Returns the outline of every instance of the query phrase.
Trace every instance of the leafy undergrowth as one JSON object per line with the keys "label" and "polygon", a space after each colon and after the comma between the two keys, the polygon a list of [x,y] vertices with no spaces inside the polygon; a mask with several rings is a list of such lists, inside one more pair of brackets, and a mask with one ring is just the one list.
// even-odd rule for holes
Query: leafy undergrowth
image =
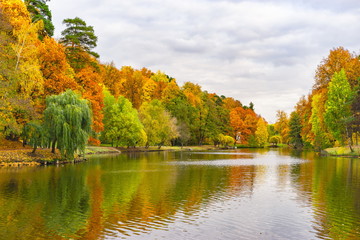
{"label": "leafy undergrowth", "polygon": [[31,147],[29,146],[23,146],[22,142],[17,141],[13,141],[7,140],[1,137],[0,138],[0,150],[5,149],[31,149]]}
{"label": "leafy undergrowth", "polygon": [[0,166],[8,166],[31,165],[40,165],[43,163],[48,162],[50,163],[57,160],[61,158],[59,153],[53,154],[50,149],[39,149],[35,152],[37,153],[32,153],[32,149],[20,149],[16,150],[0,150]]}

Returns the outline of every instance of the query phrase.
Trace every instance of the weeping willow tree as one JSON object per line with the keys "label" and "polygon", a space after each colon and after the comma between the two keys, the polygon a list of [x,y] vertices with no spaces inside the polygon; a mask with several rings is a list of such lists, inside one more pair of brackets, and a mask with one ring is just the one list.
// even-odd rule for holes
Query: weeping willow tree
{"label": "weeping willow tree", "polygon": [[52,152],[55,153],[55,148],[59,148],[62,158],[74,160],[74,153],[77,151],[83,153],[85,149],[85,145],[91,131],[91,119],[92,121],[91,111],[87,100],[83,99],[71,90],[69,90],[59,95],[53,95],[46,98],[46,108],[44,112],[44,130],[47,134],[49,144],[52,148]]}
{"label": "weeping willow tree", "polygon": [[24,126],[22,134],[22,137],[24,141],[24,145],[27,142],[29,144],[33,147],[33,149],[32,153],[35,153],[38,146],[42,146],[44,144],[45,140],[45,136],[44,131],[42,125],[36,122],[32,121],[31,121]]}

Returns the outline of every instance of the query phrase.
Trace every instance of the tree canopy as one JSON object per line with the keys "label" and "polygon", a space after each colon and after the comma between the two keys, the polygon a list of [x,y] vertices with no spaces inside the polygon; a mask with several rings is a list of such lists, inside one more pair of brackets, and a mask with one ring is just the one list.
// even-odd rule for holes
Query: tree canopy
{"label": "tree canopy", "polygon": [[349,127],[350,122],[351,124],[352,118],[351,105],[355,95],[355,91],[352,90],[350,85],[347,79],[344,68],[339,72],[334,74],[329,84],[327,98],[325,105],[325,121],[330,131],[336,140],[342,143],[345,143],[345,138],[349,138],[351,143],[351,133]]}
{"label": "tree canopy", "polygon": [[27,6],[27,8],[31,15],[32,22],[35,22],[42,21],[44,25],[44,29],[39,31],[39,35],[41,39],[46,36],[53,36],[54,32],[54,26],[52,22],[52,15],[50,10],[47,4],[45,3],[50,0],[25,0],[25,2]]}
{"label": "tree canopy", "polygon": [[59,149],[63,158],[69,159],[73,159],[76,151],[84,152],[85,148],[91,129],[91,111],[87,100],[81,99],[79,95],[70,90],[67,91],[59,95],[53,95],[46,98],[46,108],[44,112],[44,128],[49,141],[52,145],[53,151],[55,151],[55,147]]}

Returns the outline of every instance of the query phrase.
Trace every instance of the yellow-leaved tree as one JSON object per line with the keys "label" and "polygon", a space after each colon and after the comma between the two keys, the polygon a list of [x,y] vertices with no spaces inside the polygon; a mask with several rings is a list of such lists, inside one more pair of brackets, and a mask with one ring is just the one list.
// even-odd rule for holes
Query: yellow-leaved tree
{"label": "yellow-leaved tree", "polygon": [[255,132],[255,137],[257,145],[261,147],[264,147],[268,141],[268,136],[269,136],[267,128],[267,125],[264,119],[260,117],[257,123],[257,128]]}

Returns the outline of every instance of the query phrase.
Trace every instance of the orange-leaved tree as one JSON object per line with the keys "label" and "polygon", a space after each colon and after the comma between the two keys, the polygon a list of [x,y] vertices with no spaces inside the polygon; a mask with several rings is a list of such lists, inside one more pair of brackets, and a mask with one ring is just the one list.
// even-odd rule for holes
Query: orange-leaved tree
{"label": "orange-leaved tree", "polygon": [[50,95],[57,95],[67,90],[67,89],[78,90],[79,86],[75,80],[74,77],[75,74],[73,70],[70,66],[67,60],[64,46],[60,44],[54,39],[49,37],[45,37],[42,42],[39,46],[39,58],[41,69],[44,79],[44,99]]}
{"label": "orange-leaved tree", "polygon": [[[82,88],[82,94],[84,99],[90,100],[93,117],[93,123],[92,128],[95,133],[100,133],[103,129],[103,114],[102,110],[103,106],[103,100],[104,98],[103,93],[102,80],[99,73],[95,71],[92,67],[89,66],[82,69],[76,73],[76,77],[77,81]],[[98,144],[98,140],[93,140],[93,143]]]}
{"label": "orange-leaved tree", "polygon": [[256,125],[259,117],[257,116],[253,110],[249,108],[245,109],[241,107],[236,107],[230,111],[230,124],[232,128],[232,133],[238,143],[245,144],[247,144],[251,135],[254,135],[256,130]]}

